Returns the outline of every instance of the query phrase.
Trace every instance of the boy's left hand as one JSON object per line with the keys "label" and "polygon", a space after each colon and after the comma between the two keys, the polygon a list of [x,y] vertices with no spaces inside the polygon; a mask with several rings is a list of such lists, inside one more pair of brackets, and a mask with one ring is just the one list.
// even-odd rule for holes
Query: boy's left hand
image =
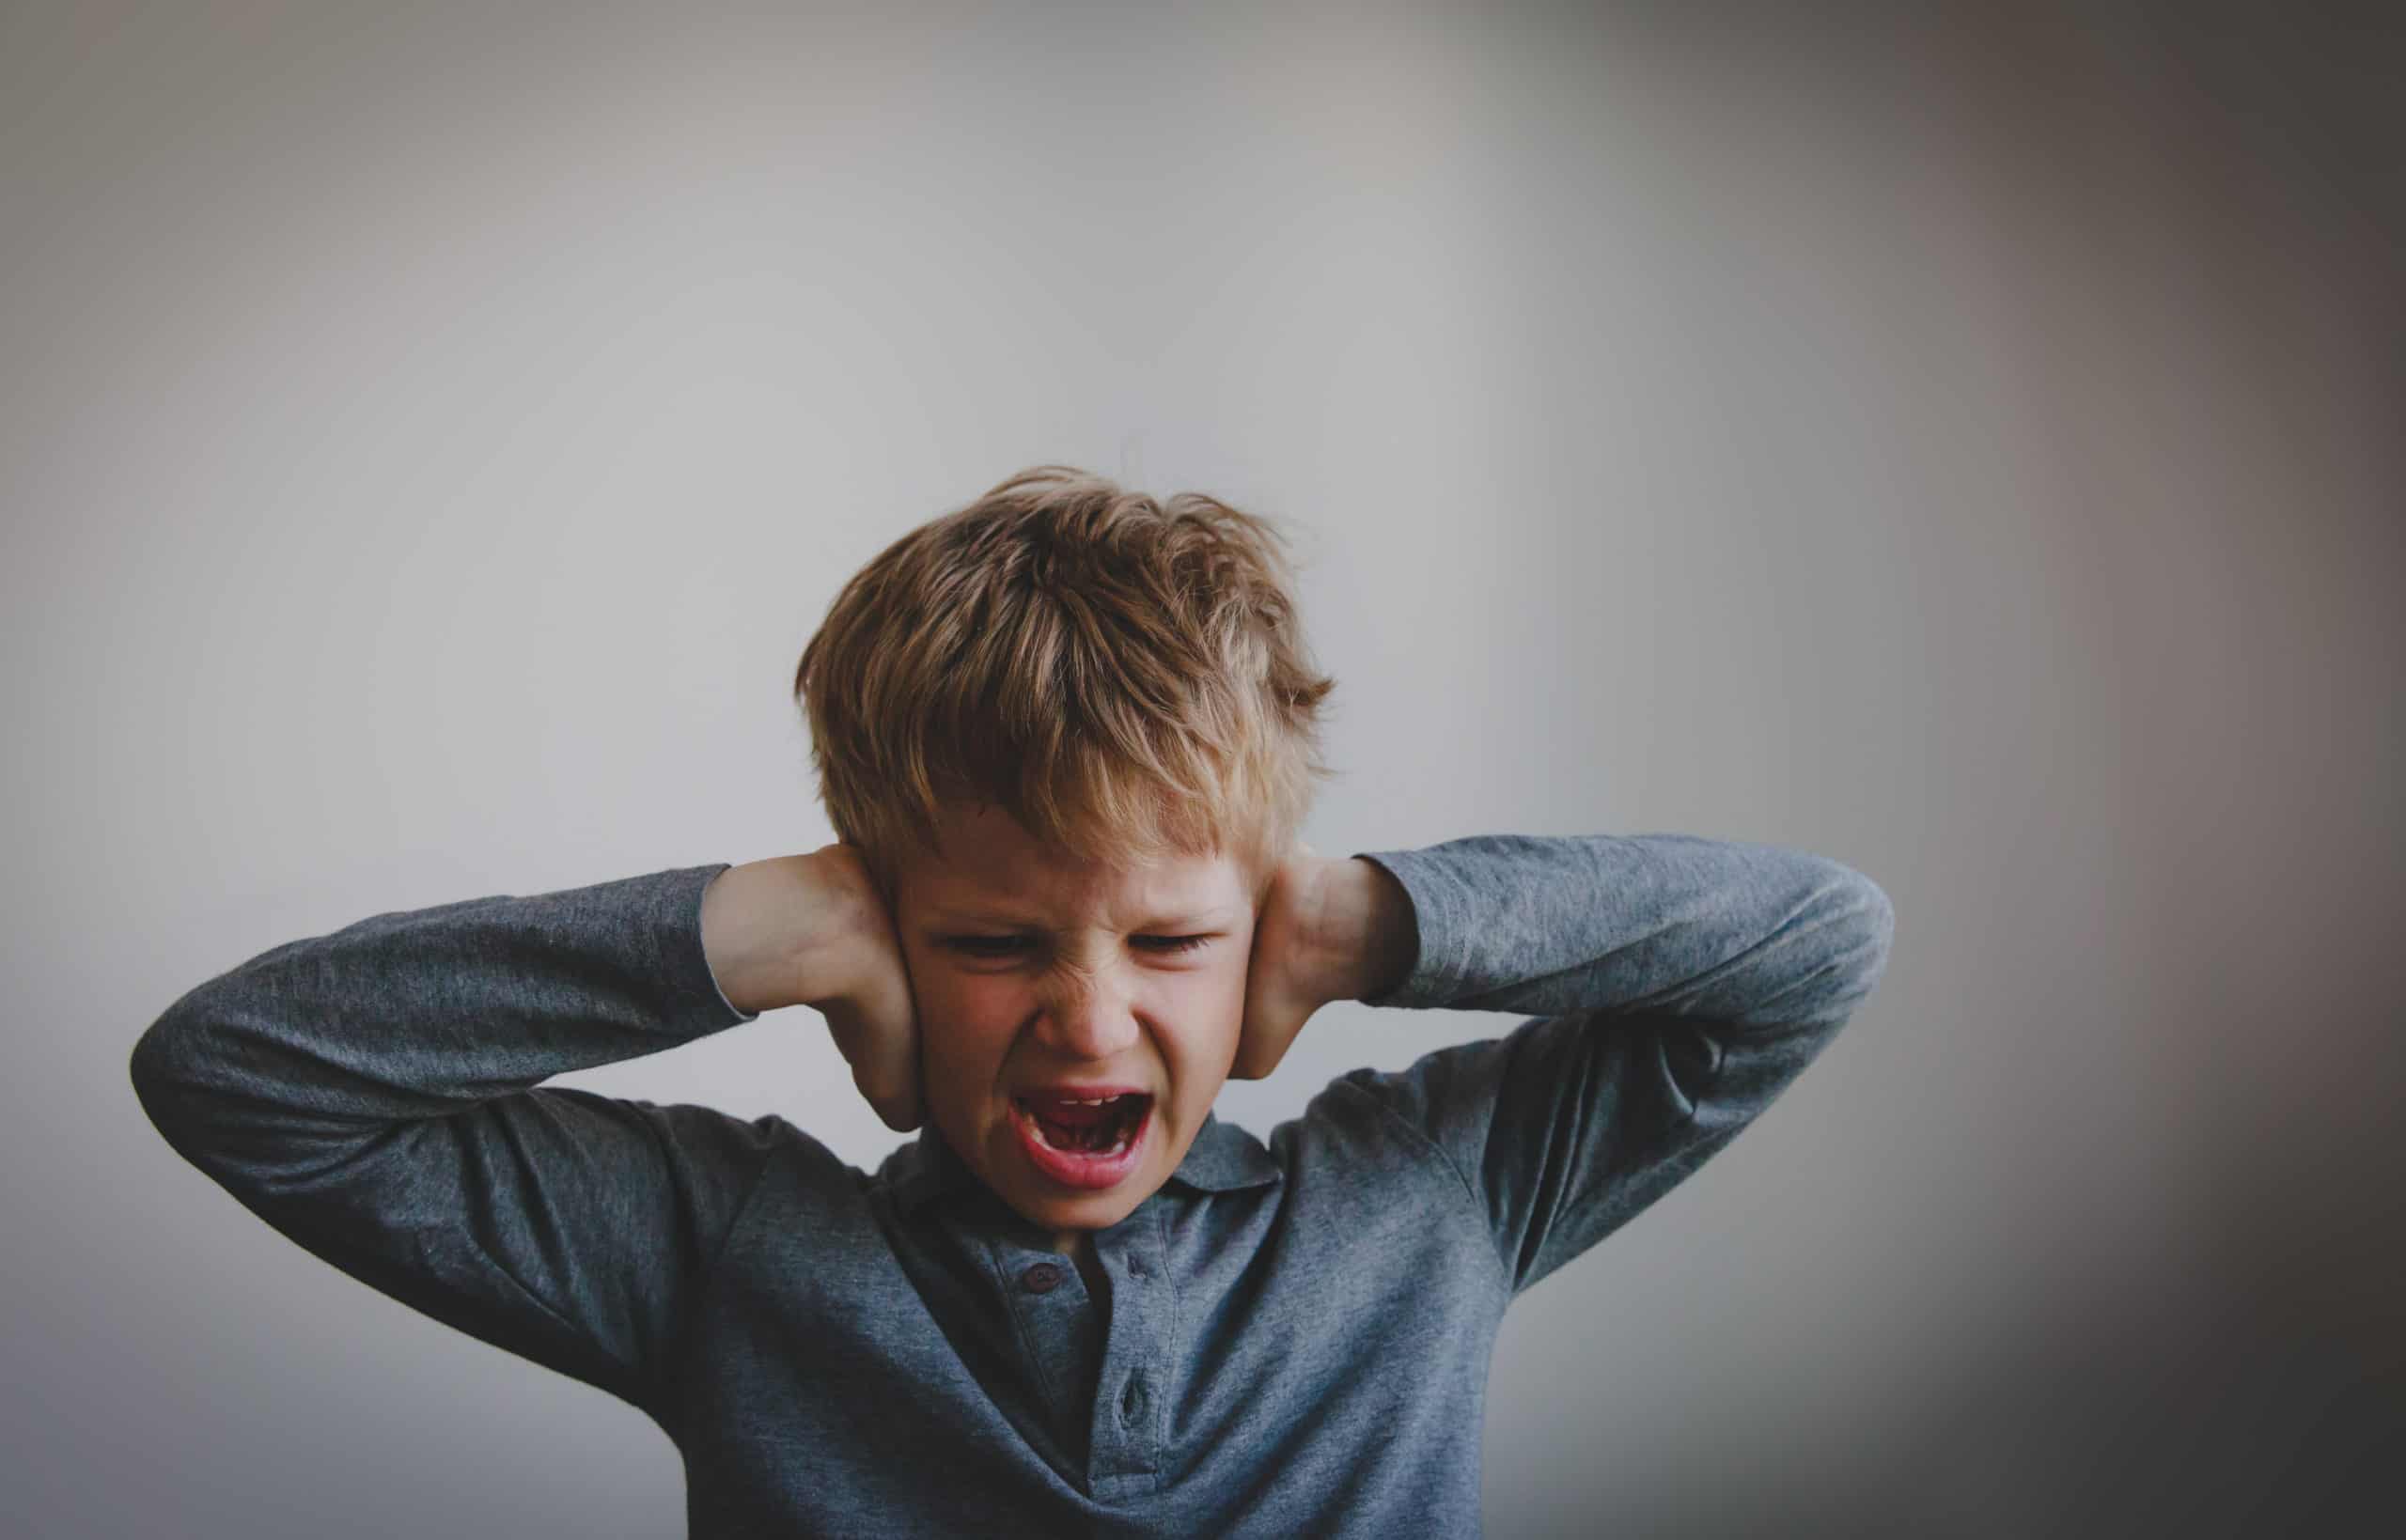
{"label": "boy's left hand", "polygon": [[1329,1002],[1382,995],[1398,985],[1417,952],[1417,927],[1410,897],[1392,875],[1366,859],[1321,859],[1307,846],[1300,846],[1275,871],[1257,912],[1247,978],[1244,1018],[1230,1079],[1263,1079],[1273,1071],[1310,1017]]}

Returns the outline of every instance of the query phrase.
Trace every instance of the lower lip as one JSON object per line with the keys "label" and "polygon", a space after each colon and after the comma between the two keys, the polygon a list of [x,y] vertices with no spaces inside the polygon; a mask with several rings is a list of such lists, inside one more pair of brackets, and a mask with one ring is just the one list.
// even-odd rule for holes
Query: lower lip
{"label": "lower lip", "polygon": [[1012,1123],[1030,1163],[1048,1177],[1063,1186],[1088,1190],[1107,1189],[1117,1184],[1133,1172],[1143,1154],[1149,1134],[1153,1107],[1148,1101],[1124,1149],[1108,1154],[1058,1149],[1045,1143],[1030,1116],[1014,1098],[1009,1103]]}

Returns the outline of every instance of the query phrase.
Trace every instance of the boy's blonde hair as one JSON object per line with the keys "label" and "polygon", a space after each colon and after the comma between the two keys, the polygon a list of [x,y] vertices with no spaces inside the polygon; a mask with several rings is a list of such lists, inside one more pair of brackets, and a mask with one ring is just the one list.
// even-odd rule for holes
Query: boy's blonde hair
{"label": "boy's blonde hair", "polygon": [[1289,589],[1282,536],[1270,522],[1199,493],[1180,492],[1163,503],[1067,465],[1039,465],[1006,479],[971,504],[904,535],[849,581],[802,655],[793,687],[806,712],[822,799],[838,836],[858,848],[890,898],[905,840],[939,855],[934,821],[941,801],[1002,806],[1039,841],[1081,859],[1144,862],[1175,854],[1229,854],[1258,889],[1298,833],[1320,778],[1319,709],[1336,682],[1314,669]]}

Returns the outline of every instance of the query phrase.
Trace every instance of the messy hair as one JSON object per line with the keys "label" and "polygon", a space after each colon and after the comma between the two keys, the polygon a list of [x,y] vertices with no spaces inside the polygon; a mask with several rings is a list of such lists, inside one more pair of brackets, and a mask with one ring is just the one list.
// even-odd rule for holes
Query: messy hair
{"label": "messy hair", "polygon": [[1335,682],[1313,667],[1291,594],[1282,535],[1270,521],[1194,491],[1159,501],[1073,467],[1047,464],[1023,471],[894,542],[847,583],[802,655],[793,688],[806,713],[821,798],[839,838],[856,847],[888,895],[907,840],[940,857],[935,822],[942,802],[1001,806],[1039,841],[1078,859],[1143,862],[1181,854],[1228,854],[1258,883],[1297,835],[1321,778],[1319,713]]}

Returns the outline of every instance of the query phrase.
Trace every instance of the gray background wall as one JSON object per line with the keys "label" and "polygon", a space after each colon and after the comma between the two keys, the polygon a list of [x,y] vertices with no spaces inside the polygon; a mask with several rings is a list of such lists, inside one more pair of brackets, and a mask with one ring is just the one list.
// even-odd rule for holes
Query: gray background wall
{"label": "gray background wall", "polygon": [[[5,1470],[13,1533],[661,1535],[682,1530],[676,1452],[632,1408],[410,1314],[289,1245],[171,1155],[125,1081],[133,1038],[183,988],[273,944],[379,911],[821,844],[789,671],[841,580],[896,534],[1039,459],[1223,496],[1301,529],[1307,619],[1340,688],[1318,847],[1359,850],[1480,832],[1683,831],[1815,848],[1880,879],[1900,913],[1889,979],[1824,1060],[1714,1165],[1520,1303],[1495,1361],[1484,1467],[1490,1533],[2263,1532],[2340,1513],[2402,1431],[2397,1161],[2400,900],[2398,28],[2334,8],[1675,8],[77,4],[0,7],[0,442],[8,786]],[[863,1166],[891,1147],[812,1014],[797,1010],[575,1083],[791,1117]],[[1336,1072],[1508,1029],[1508,1019],[1348,1008],[1320,1018],[1273,1081],[1228,1088],[1223,1114],[1262,1132]]]}

